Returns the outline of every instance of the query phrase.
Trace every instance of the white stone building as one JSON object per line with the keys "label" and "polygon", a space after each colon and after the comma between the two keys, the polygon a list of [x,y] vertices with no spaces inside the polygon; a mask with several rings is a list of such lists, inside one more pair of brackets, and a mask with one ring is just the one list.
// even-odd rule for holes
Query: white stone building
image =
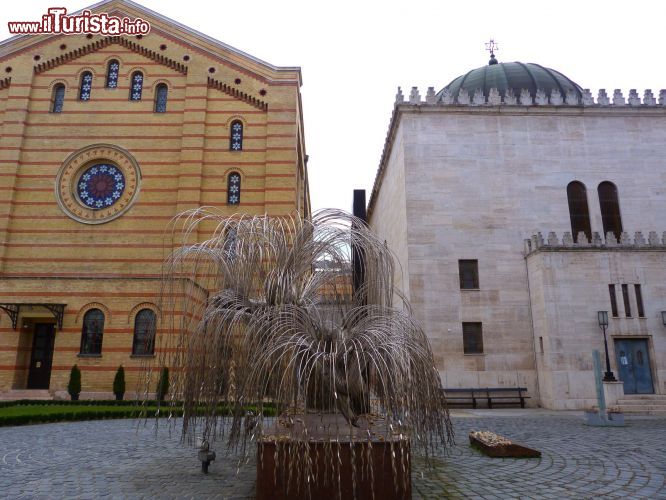
{"label": "white stone building", "polygon": [[438,93],[429,87],[424,101],[414,87],[407,101],[399,90],[368,209],[370,227],[396,252],[403,266],[398,279],[431,341],[444,387],[527,387],[531,404],[556,409],[584,408],[596,404],[592,350],[604,351],[603,335],[597,320],[597,311],[609,311],[608,342],[611,367],[626,395],[618,402],[629,412],[636,394],[653,394],[642,401],[666,405],[666,297],[666,91],[622,94],[618,89],[610,97],[601,89],[596,98],[562,74],[535,64],[497,63],[493,57],[489,65],[460,76]]}

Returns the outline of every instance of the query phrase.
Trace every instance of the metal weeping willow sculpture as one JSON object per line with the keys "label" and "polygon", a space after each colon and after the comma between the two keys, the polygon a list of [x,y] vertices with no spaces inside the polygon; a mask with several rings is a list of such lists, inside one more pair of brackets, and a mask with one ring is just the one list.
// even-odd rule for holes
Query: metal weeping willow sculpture
{"label": "metal weeping willow sculpture", "polygon": [[[166,264],[163,300],[167,334],[161,337],[159,366],[171,367],[171,399],[183,408],[183,436],[190,441],[201,434],[207,442],[224,439],[229,447],[251,458],[257,446],[258,462],[258,497],[267,478],[274,484],[268,496],[275,497],[275,484],[290,491],[290,497],[311,495],[322,484],[343,498],[347,487],[355,497],[368,483],[372,495],[378,497],[382,484],[389,484],[396,494],[404,497],[409,486],[409,456],[411,448],[427,456],[451,443],[452,431],[430,345],[393,282],[395,262],[391,253],[360,220],[342,211],[327,210],[315,213],[310,221],[300,217],[220,216],[204,208],[183,213],[173,222],[173,251]],[[362,279],[352,286],[352,254],[361,261]],[[268,407],[277,409],[277,418],[264,416]],[[199,232],[213,235],[204,241],[197,242]],[[389,471],[394,479],[374,477]]]}

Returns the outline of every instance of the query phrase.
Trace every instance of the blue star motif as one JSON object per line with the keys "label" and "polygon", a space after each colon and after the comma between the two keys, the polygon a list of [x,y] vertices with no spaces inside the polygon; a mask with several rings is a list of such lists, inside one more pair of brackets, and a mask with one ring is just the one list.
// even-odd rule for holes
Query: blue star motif
{"label": "blue star motif", "polygon": [[98,164],[90,167],[84,171],[77,186],[77,193],[80,200],[85,206],[94,209],[98,209],[111,206],[122,197],[125,185],[123,172],[118,167],[108,164]]}

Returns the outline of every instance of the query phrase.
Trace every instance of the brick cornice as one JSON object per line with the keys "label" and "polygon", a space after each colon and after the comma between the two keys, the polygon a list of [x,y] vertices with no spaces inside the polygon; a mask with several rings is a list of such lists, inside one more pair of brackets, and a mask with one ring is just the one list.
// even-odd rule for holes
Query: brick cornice
{"label": "brick cornice", "polygon": [[267,103],[235,88],[231,86],[209,77],[208,80],[208,87],[217,89],[229,95],[247,103],[263,111],[267,111],[269,107]]}
{"label": "brick cornice", "polygon": [[34,67],[34,72],[38,74],[57,67],[73,60],[95,52],[112,44],[118,44],[134,52],[181,73],[186,76],[188,70],[187,66],[162,55],[122,36],[109,36],[92,42],[82,47],[77,48],[66,53],[39,64]]}

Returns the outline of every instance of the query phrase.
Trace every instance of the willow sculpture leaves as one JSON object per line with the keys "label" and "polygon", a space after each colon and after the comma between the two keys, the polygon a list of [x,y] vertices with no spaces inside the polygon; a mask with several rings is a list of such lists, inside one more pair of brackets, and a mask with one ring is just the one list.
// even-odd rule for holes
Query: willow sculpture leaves
{"label": "willow sculpture leaves", "polygon": [[[315,213],[310,221],[300,217],[222,216],[204,208],[183,213],[173,221],[171,254],[166,261],[162,308],[165,320],[156,366],[170,366],[172,375],[170,399],[183,402],[183,436],[190,439],[199,433],[208,441],[225,438],[229,447],[251,453],[254,445],[275,431],[275,420],[263,416],[264,405],[276,406],[282,419],[302,425],[285,425],[280,429],[288,441],[306,442],[313,433],[306,415],[342,414],[344,425],[327,429],[329,439],[352,435],[360,420],[370,415],[391,433],[403,437],[427,456],[440,446],[446,446],[453,437],[439,377],[426,336],[412,317],[409,305],[392,281],[397,268],[392,253],[360,220],[342,211],[328,210]],[[352,252],[362,260],[363,278],[359,286],[352,286]],[[293,457],[305,479],[315,480],[317,473],[309,461]],[[231,404],[230,415],[220,414],[221,403]],[[256,405],[256,415],[246,411],[247,404]],[[204,241],[197,241],[200,234],[213,235]]]}

